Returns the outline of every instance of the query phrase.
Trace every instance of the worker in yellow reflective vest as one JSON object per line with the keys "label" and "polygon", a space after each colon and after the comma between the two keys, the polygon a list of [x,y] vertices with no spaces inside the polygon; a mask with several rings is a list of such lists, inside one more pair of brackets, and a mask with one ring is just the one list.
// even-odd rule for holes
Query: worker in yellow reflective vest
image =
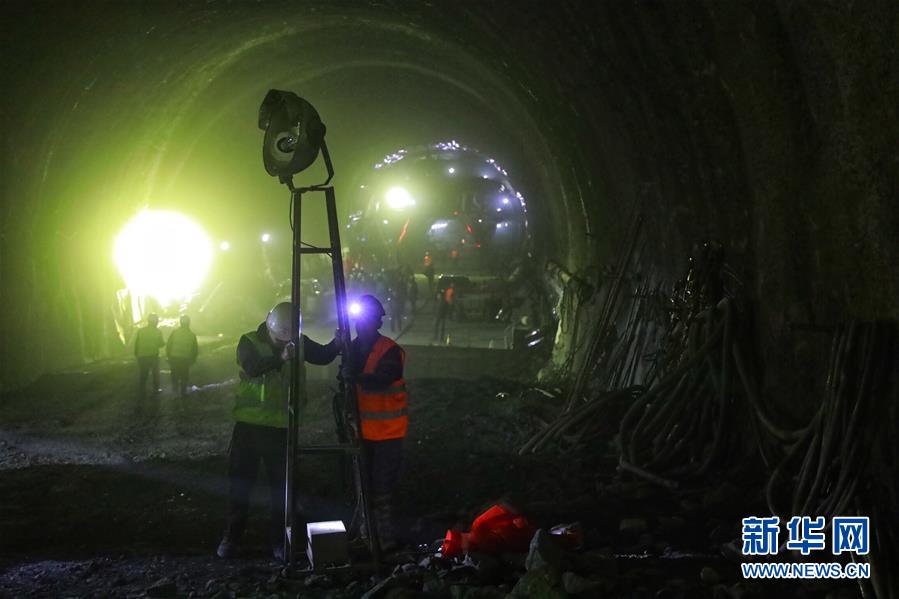
{"label": "worker in yellow reflective vest", "polygon": [[190,328],[190,317],[183,314],[180,318],[180,327],[171,333],[166,345],[166,351],[171,373],[173,391],[178,392],[181,398],[185,397],[190,368],[196,361],[198,354],[198,348],[197,337]]}
{"label": "worker in yellow reflective vest", "polygon": [[[237,361],[240,367],[240,375],[235,406],[232,413],[236,421],[232,435],[229,454],[230,504],[228,520],[225,532],[216,552],[219,557],[226,558],[236,556],[249,515],[249,501],[261,462],[265,470],[270,493],[271,521],[271,545],[274,559],[283,559],[283,536],[287,439],[287,406],[290,375],[290,360],[293,354],[291,339],[291,303],[285,302],[275,306],[256,330],[242,335],[237,347]],[[315,364],[326,364],[332,361],[339,351],[336,339],[323,346],[302,335],[305,361]]]}
{"label": "worker in yellow reflective vest", "polygon": [[148,377],[152,374],[152,384],[151,395],[155,398],[159,391],[159,349],[165,345],[162,333],[158,328],[158,316],[154,313],[150,313],[147,319],[147,326],[138,330],[135,341],[134,351],[138,366],[138,401],[137,410],[139,414],[144,408],[145,389]]}
{"label": "worker in yellow reflective vest", "polygon": [[[365,474],[374,524],[383,550],[389,551],[397,546],[397,540],[393,529],[392,507],[393,495],[401,474],[403,459],[403,442],[408,426],[408,396],[403,375],[405,352],[397,343],[379,333],[385,313],[382,303],[372,295],[364,295],[350,305],[349,311],[355,323],[357,336],[351,343],[350,372],[340,373],[345,382],[355,384],[360,414],[362,446],[366,468]],[[364,536],[367,532],[364,525],[360,531]]]}

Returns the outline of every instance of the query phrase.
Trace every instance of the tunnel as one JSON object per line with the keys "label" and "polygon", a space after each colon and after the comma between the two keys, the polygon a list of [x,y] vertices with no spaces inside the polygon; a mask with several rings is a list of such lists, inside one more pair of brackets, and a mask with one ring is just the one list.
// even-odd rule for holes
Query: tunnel
{"label": "tunnel", "polygon": [[[0,480],[0,593],[12,596],[116,596],[501,597],[897,597],[896,455],[899,290],[898,11],[894,2],[644,0],[429,2],[382,0],[191,2],[5,2],[2,11],[2,217],[0,221]],[[291,300],[292,192],[263,168],[260,104],[270,89],[293,92],[313,105],[326,129],[342,255],[302,257],[303,333],[324,344],[341,323],[331,265],[340,265],[352,300],[371,293],[383,301],[383,334],[402,346],[410,418],[393,518],[406,550],[405,564],[362,577],[339,574],[292,575],[263,551],[267,496],[256,484],[247,554],[236,560],[214,557],[228,509],[232,403],[248,376],[234,356],[276,303]],[[136,347],[152,312],[167,338],[188,314],[199,345],[186,392],[163,390],[149,419],[135,414]],[[344,496],[354,485],[347,460],[300,458],[297,490],[309,519],[352,521]],[[334,443],[334,389],[368,393],[343,367],[306,365],[300,442]],[[513,551],[451,544],[493,506],[501,506],[527,539]],[[306,248],[331,244],[326,206],[314,189],[304,195],[300,233]],[[871,551],[837,551],[839,518],[864,518]],[[185,284],[168,294],[140,286],[127,251],[152,258],[156,281]],[[781,543],[762,555],[752,553],[752,527],[777,516]],[[328,178],[320,155],[295,183],[313,187]],[[782,563],[790,575],[756,576],[741,565]],[[811,552],[786,542],[805,535],[829,544]],[[134,238],[126,226],[177,214]],[[836,569],[842,576],[796,576],[811,565]],[[503,222],[522,232],[500,253]],[[490,203],[511,198],[516,217]],[[182,246],[178,231],[203,231]]]}

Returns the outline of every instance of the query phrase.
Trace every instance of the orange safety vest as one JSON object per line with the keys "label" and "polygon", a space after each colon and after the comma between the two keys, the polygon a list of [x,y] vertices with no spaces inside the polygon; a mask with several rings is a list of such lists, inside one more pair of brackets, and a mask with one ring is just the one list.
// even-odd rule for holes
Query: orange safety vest
{"label": "orange safety vest", "polygon": [[[377,391],[363,390],[362,386],[357,384],[356,388],[362,429],[362,439],[374,441],[402,438],[406,435],[408,424],[408,407],[405,380],[401,377],[385,389]],[[382,335],[377,341],[368,356],[362,374],[374,374],[382,357],[397,343]],[[400,347],[401,361],[404,365],[405,352]]]}

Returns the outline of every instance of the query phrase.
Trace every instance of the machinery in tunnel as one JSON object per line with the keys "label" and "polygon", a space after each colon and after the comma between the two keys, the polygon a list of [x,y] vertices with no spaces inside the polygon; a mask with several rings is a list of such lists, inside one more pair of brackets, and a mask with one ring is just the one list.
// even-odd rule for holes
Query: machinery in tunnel
{"label": "machinery in tunnel", "polygon": [[554,316],[547,300],[548,288],[542,276],[530,227],[527,201],[515,183],[515,173],[510,174],[494,157],[454,140],[398,150],[378,161],[353,190],[355,211],[350,214],[346,226],[348,235],[347,270],[352,281],[360,288],[377,284],[379,277],[390,278],[395,272],[416,273],[429,279],[428,292],[441,294],[452,284],[463,299],[466,319],[477,321],[502,320],[533,329],[554,325]]}
{"label": "machinery in tunnel", "polygon": [[408,265],[420,272],[429,262],[438,274],[502,277],[526,260],[532,249],[526,202],[503,167],[487,155],[452,140],[421,147],[398,150],[380,160],[354,192],[359,210],[350,215],[348,226],[351,241],[349,259],[352,266],[366,271]]}

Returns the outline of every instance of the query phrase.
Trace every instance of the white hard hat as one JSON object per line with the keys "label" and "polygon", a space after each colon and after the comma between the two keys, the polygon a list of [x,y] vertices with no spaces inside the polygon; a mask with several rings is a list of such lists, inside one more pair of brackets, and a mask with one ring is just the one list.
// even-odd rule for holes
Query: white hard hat
{"label": "white hard hat", "polygon": [[273,340],[285,343],[291,341],[291,316],[292,304],[289,302],[281,302],[271,309],[266,318],[266,326],[270,335]]}

